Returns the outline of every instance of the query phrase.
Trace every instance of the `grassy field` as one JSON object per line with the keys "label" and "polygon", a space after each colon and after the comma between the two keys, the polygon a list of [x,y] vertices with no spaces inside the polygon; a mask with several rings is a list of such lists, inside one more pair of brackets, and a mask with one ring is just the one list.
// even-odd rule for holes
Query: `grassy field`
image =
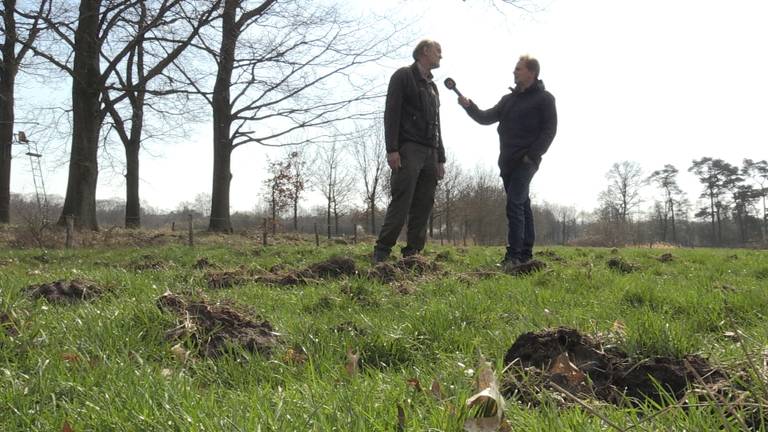
{"label": "grassy field", "polygon": [[[549,388],[533,392],[535,400],[509,397],[504,413],[511,430],[534,431],[575,430],[740,430],[747,426],[764,431],[760,419],[767,399],[765,373],[768,339],[768,252],[752,250],[539,248],[537,257],[548,267],[528,275],[507,275],[495,267],[503,248],[429,246],[424,272],[404,272],[396,282],[385,283],[370,275],[369,244],[317,246],[295,239],[271,246],[234,242],[189,247],[178,245],[0,252],[0,430],[5,431],[381,431],[460,431],[470,414],[464,402],[475,392],[474,379],[480,358],[486,358],[501,376],[504,354],[521,334],[565,325],[620,349],[633,359],[698,354],[729,374],[729,383],[739,388],[743,400],[730,403],[713,392],[660,404],[638,400],[615,404],[583,396],[566,397]],[[254,353],[232,344],[211,355],[204,351],[207,335],[195,338],[188,319],[158,307],[157,298],[167,292],[218,307],[230,307],[257,322],[268,321],[277,336],[268,352]],[[85,280],[93,284],[98,296],[87,301],[53,302],[31,296],[32,286],[57,281]],[[332,257],[353,258],[358,275],[308,278],[300,272]],[[608,267],[608,261],[619,257],[628,265],[625,272]],[[658,259],[663,253],[671,253],[671,262]]]}

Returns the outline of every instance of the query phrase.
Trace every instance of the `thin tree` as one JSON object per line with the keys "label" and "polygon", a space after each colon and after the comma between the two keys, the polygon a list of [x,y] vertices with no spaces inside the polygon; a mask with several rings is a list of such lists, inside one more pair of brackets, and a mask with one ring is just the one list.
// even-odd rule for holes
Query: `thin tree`
{"label": "thin tree", "polygon": [[632,210],[636,208],[641,203],[640,192],[642,184],[642,171],[640,167],[636,162],[630,161],[623,161],[618,163],[614,163],[606,175],[608,182],[608,188],[600,194],[600,201],[614,212],[622,223],[626,223]]}
{"label": "thin tree", "polygon": [[678,197],[683,194],[677,183],[677,176],[678,172],[677,168],[670,164],[666,164],[663,169],[652,172],[648,179],[649,182],[653,183],[663,191],[665,198],[663,210],[662,214],[664,222],[662,233],[662,241],[666,241],[666,222],[669,218],[671,225],[672,242],[677,244],[677,239],[675,219],[676,208],[675,204],[679,201]]}
{"label": "thin tree", "polygon": [[766,160],[754,161],[751,159],[744,159],[741,171],[742,176],[750,180],[757,186],[756,191],[757,197],[762,200],[762,218],[761,231],[763,243],[768,239],[768,207],[766,204],[766,199],[768,195],[768,163]]}
{"label": "thin tree", "polygon": [[688,170],[696,175],[701,183],[704,185],[704,189],[699,197],[709,199],[709,208],[702,209],[697,213],[697,217],[710,217],[711,223],[712,239],[715,244],[721,244],[722,240],[722,226],[721,221],[723,216],[721,211],[725,206],[721,199],[721,197],[726,190],[726,179],[739,172],[737,168],[721,159],[714,159],[710,157],[703,157],[698,160],[693,160],[691,165]]}
{"label": "thin tree", "polygon": [[[7,224],[10,220],[10,198],[11,164],[15,117],[15,87],[17,75],[30,49],[41,30],[41,18],[50,14],[50,4],[48,0],[40,0],[37,11],[28,19],[22,18],[22,22],[17,22],[17,0],[2,0],[2,10],[0,14],[2,18],[2,26],[0,30],[3,40],[0,50],[2,57],[0,64],[0,224]],[[19,35],[20,30],[23,34]]]}
{"label": "thin tree", "polygon": [[362,190],[370,233],[376,235],[376,216],[377,204],[383,194],[381,184],[385,181],[385,177],[387,164],[383,141],[383,134],[381,123],[378,119],[368,128],[358,128],[352,145],[352,155],[355,165],[355,171],[363,186]]}
{"label": "thin tree", "polygon": [[268,166],[269,177],[264,182],[264,195],[268,203],[271,218],[272,234],[276,234],[279,215],[291,205],[291,175],[292,177],[290,162],[285,160],[278,160],[276,161],[268,161]]}
{"label": "thin tree", "polygon": [[[139,190],[140,169],[139,156],[142,143],[147,140],[145,110],[150,109],[154,119],[165,119],[164,129],[176,131],[179,127],[170,127],[174,118],[184,116],[172,107],[183,109],[188,106],[183,98],[175,98],[170,104],[163,104],[163,99],[180,94],[185,91],[165,82],[157,86],[153,86],[173,60],[187,49],[202,27],[210,22],[221,1],[216,0],[203,7],[196,4],[187,4],[180,2],[167,10],[163,18],[156,15],[164,12],[149,10],[145,1],[139,2],[135,9],[126,11],[120,16],[121,25],[119,32],[125,34],[125,38],[136,40],[123,62],[112,70],[112,79],[117,83],[103,88],[103,103],[112,121],[110,130],[116,133],[124,148],[126,165],[126,193],[125,228],[139,228],[141,224],[141,210]],[[159,18],[169,22],[167,26],[158,26],[154,24]],[[190,19],[177,19],[184,16]],[[126,106],[123,110],[121,100]]]}

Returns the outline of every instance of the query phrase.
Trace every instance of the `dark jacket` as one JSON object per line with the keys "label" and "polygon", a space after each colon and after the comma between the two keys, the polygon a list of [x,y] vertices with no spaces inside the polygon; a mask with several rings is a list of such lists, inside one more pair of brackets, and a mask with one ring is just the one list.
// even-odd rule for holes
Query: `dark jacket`
{"label": "dark jacket", "polygon": [[402,142],[412,142],[431,147],[435,147],[438,151],[438,162],[445,163],[445,153],[441,137],[439,111],[439,96],[437,87],[434,83],[423,78],[416,63],[399,69],[391,76],[387,93],[384,117],[386,151],[389,153],[399,151]]}
{"label": "dark jacket", "polygon": [[500,143],[499,165],[502,174],[521,160],[526,154],[538,167],[542,156],[548,149],[555,136],[557,128],[557,117],[555,99],[552,94],[545,90],[543,82],[539,80],[523,92],[514,91],[504,96],[494,107],[487,110],[480,110],[473,102],[466,110],[470,117],[481,124],[487,125],[499,122],[498,131]]}

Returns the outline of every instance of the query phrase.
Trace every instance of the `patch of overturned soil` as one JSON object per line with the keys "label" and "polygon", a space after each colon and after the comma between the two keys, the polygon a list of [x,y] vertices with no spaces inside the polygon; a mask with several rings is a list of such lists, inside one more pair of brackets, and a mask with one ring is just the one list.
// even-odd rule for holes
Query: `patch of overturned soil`
{"label": "patch of overturned soil", "polygon": [[420,255],[413,255],[404,257],[395,264],[397,268],[403,271],[409,271],[421,275],[429,273],[434,273],[440,271],[440,267],[435,261],[431,261]]}
{"label": "patch of overturned soil", "polygon": [[693,386],[719,385],[728,381],[723,372],[709,365],[705,359],[695,355],[688,355],[681,359],[658,357],[642,359],[632,359],[618,349],[603,349],[600,343],[574,329],[560,328],[522,334],[507,351],[504,358],[505,365],[512,365],[504,379],[501,391],[508,397],[515,395],[524,402],[535,403],[540,388],[563,389],[577,396],[598,398],[607,402],[619,404],[628,397],[632,400],[650,399],[659,403],[665,400],[665,393],[677,399],[681,397]]}
{"label": "patch of overturned soil", "polygon": [[12,313],[4,312],[0,314],[0,328],[6,335],[10,337],[14,337],[19,335],[19,331],[15,322],[12,317]]}
{"label": "patch of overturned soil", "polygon": [[48,301],[54,303],[71,303],[93,299],[103,294],[104,290],[91,282],[80,280],[76,280],[68,281],[61,280],[50,283],[45,283],[37,285],[30,285],[24,290],[27,295],[33,299],[44,298]]}
{"label": "patch of overturned soil", "polygon": [[230,347],[239,347],[250,352],[264,354],[269,354],[279,342],[278,336],[269,322],[237,310],[230,305],[220,304],[212,304],[205,299],[194,299],[177,295],[168,292],[156,299],[159,309],[173,313],[176,317],[178,325],[166,332],[166,337],[170,340],[182,340],[190,342],[200,355],[206,357],[217,357],[227,352]]}
{"label": "patch of overturned soil", "polygon": [[315,263],[303,269],[292,271],[288,270],[282,265],[274,265],[268,273],[257,273],[243,268],[232,271],[210,271],[205,274],[209,288],[227,288],[252,282],[264,283],[272,285],[287,286],[303,285],[310,281],[321,279],[329,279],[345,277],[356,275],[358,271],[353,259],[345,257],[332,257],[327,260]]}
{"label": "patch of overturned soil", "polygon": [[625,274],[634,272],[640,270],[640,266],[634,263],[627,261],[620,257],[611,257],[606,263],[607,267],[611,269]]}

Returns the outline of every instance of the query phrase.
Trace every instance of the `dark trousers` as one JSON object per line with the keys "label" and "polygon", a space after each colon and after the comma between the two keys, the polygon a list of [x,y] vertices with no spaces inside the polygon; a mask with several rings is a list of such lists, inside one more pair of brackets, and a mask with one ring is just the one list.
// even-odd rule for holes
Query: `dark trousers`
{"label": "dark trousers", "polygon": [[531,181],[538,168],[533,164],[520,161],[513,166],[509,167],[502,172],[502,177],[506,194],[506,214],[508,222],[507,250],[505,259],[511,258],[526,261],[532,258],[535,235],[534,224],[529,195],[529,189]]}
{"label": "dark trousers", "polygon": [[390,183],[392,197],[375,247],[377,251],[389,253],[395,244],[400,233],[407,220],[407,246],[402,250],[405,255],[421,251],[425,245],[427,228],[430,215],[434,202],[437,180],[437,154],[436,149],[415,143],[407,142],[402,144],[400,149],[401,167],[392,172]]}

